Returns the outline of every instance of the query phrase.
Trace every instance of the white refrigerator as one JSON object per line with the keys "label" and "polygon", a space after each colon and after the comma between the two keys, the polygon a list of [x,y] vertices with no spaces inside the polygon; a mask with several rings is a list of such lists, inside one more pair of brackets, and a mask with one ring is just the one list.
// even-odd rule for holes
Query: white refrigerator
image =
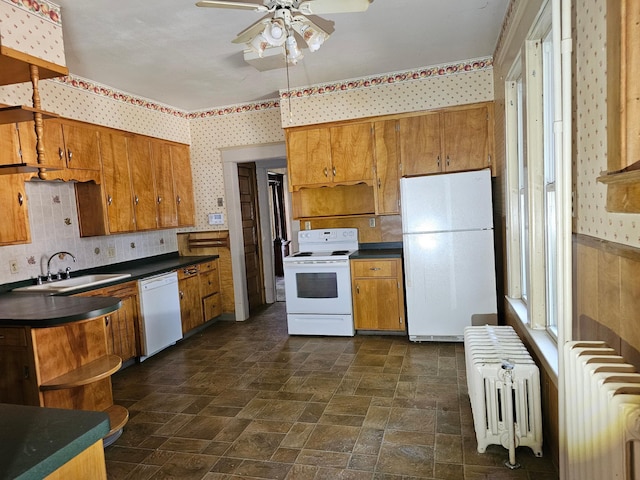
{"label": "white refrigerator", "polygon": [[497,319],[494,241],[490,169],[476,171],[405,178],[401,178],[401,205],[408,334],[411,341],[462,341],[465,326],[495,324]]}

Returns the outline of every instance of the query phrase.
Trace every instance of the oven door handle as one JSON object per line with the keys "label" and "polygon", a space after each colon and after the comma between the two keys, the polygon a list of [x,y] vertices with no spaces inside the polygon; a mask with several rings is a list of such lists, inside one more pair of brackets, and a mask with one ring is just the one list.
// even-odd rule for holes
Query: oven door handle
{"label": "oven door handle", "polygon": [[299,261],[285,262],[284,268],[299,268],[301,267],[305,269],[322,268],[330,268],[341,267],[348,268],[349,264],[349,260],[344,260],[324,261],[319,260],[311,262],[307,261]]}

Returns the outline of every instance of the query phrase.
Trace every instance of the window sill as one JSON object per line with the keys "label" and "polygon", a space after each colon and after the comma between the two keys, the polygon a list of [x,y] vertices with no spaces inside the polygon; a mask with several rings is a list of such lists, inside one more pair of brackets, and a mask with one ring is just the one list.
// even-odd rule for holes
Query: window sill
{"label": "window sill", "polygon": [[557,342],[549,334],[546,330],[536,330],[529,327],[528,322],[528,317],[526,305],[519,299],[515,299],[506,297],[507,301],[515,313],[520,323],[520,332],[525,336],[527,341],[535,351],[535,353],[543,363],[543,366],[554,384],[558,387],[558,351]]}

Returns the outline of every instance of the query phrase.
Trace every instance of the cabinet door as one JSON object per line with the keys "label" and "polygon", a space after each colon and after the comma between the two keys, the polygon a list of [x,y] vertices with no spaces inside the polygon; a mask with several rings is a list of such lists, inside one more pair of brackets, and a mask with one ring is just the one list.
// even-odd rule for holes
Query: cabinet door
{"label": "cabinet door", "polygon": [[31,243],[28,214],[27,201],[24,185],[24,176],[19,174],[11,174],[7,175],[0,175],[0,207],[2,214],[0,217],[0,245]]}
{"label": "cabinet door", "polygon": [[157,214],[156,199],[154,181],[154,173],[152,165],[150,140],[146,138],[138,136],[128,138],[127,146],[133,191],[133,198],[136,222],[136,231],[157,229]]}
{"label": "cabinet door", "polygon": [[297,186],[330,183],[332,178],[330,161],[331,155],[329,128],[313,128],[301,130],[292,130],[287,132],[287,151],[288,171],[290,178],[290,185],[295,190]]}
{"label": "cabinet door", "polygon": [[441,172],[441,119],[439,113],[431,113],[423,115],[399,119],[400,129],[400,145],[402,169],[402,176],[412,176]]}
{"label": "cabinet door", "polygon": [[330,131],[331,151],[331,175],[334,183],[346,183],[368,181],[373,180],[373,139],[371,122],[332,127]]}
{"label": "cabinet door", "polygon": [[152,141],[151,146],[156,196],[156,203],[158,223],[158,228],[168,228],[177,226],[177,210],[175,200],[173,181],[173,173],[171,163],[171,158],[170,145],[166,143],[157,141]]}
{"label": "cabinet door", "polygon": [[195,207],[191,166],[190,162],[189,147],[185,146],[171,145],[171,152],[172,173],[174,182],[178,227],[191,226],[195,225]]}
{"label": "cabinet door", "polygon": [[137,354],[135,328],[138,316],[138,302],[137,295],[131,295],[121,299],[122,303],[121,308],[113,314],[111,327],[113,338],[113,353],[119,356],[124,361],[134,358]]}
{"label": "cabinet door", "polygon": [[91,127],[86,127],[74,124],[63,124],[62,127],[66,152],[67,167],[73,169],[100,170],[100,155],[98,135],[98,130]]}
{"label": "cabinet door", "polygon": [[399,178],[399,166],[398,129],[396,120],[376,121],[374,125],[375,147],[375,161],[376,183],[375,187],[376,199],[376,214],[382,215],[387,214],[398,214],[400,205]]}
{"label": "cabinet door", "polygon": [[444,112],[443,116],[444,166],[444,171],[457,171],[477,169],[486,167],[490,165],[490,134],[489,130],[490,114],[488,105],[482,105],[474,108]]}
{"label": "cabinet door", "polygon": [[39,405],[39,400],[32,358],[28,348],[25,328],[15,327],[0,328],[0,366],[2,366],[2,375],[0,375],[0,403],[31,405]]}
{"label": "cabinet door", "polygon": [[135,232],[135,218],[131,180],[127,152],[127,139],[125,135],[116,132],[108,133],[103,132],[100,136],[100,150],[102,162],[104,193],[110,233]]}
{"label": "cabinet door", "polygon": [[200,284],[199,278],[196,273],[195,275],[187,276],[179,279],[180,308],[183,334],[197,327],[203,323],[203,315],[201,309]]}
{"label": "cabinet door", "polygon": [[397,280],[392,278],[357,278],[354,284],[354,321],[356,329],[367,330],[403,330],[402,320],[399,315],[398,292]]}
{"label": "cabinet door", "polygon": [[18,132],[16,124],[12,123],[10,124],[4,124],[0,125],[0,165],[9,165],[23,163],[20,154],[20,146]]}
{"label": "cabinet door", "polygon": [[58,169],[65,168],[67,163],[66,160],[67,158],[61,121],[54,119],[49,119],[43,123],[43,140],[45,155],[45,160],[46,164]]}

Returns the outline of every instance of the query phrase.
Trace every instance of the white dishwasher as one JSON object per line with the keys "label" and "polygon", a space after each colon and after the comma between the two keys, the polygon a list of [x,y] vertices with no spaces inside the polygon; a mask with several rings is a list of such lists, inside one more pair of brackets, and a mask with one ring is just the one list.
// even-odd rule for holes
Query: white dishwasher
{"label": "white dishwasher", "polygon": [[183,337],[182,332],[178,283],[178,277],[176,271],[142,279],[138,282],[142,323],[142,344],[143,354],[139,360],[143,361],[179,340]]}

